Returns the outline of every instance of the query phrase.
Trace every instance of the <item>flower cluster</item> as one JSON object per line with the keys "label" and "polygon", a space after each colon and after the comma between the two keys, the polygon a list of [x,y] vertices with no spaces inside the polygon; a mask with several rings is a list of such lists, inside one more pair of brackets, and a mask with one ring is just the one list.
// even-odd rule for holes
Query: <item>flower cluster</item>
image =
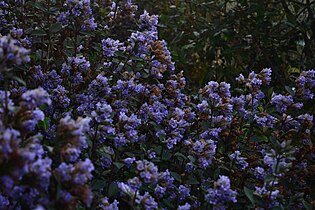
{"label": "flower cluster", "polygon": [[237,202],[236,198],[237,192],[231,189],[230,188],[230,179],[227,177],[222,175],[215,183],[215,187],[214,188],[210,188],[207,190],[208,192],[205,196],[205,200],[211,204],[214,205],[214,209],[225,209],[224,204],[230,202],[236,203]]}
{"label": "flower cluster", "polygon": [[11,66],[9,65],[20,65],[25,62],[29,62],[30,60],[29,54],[29,50],[23,47],[21,43],[18,40],[14,39],[8,35],[9,36],[4,36],[0,37],[0,72],[4,71],[5,69],[3,68],[7,68]]}
{"label": "flower cluster", "polygon": [[67,0],[63,8],[67,8],[68,10],[64,12],[60,12],[59,16],[57,18],[58,21],[64,24],[69,24],[70,21],[67,19],[71,18],[74,18],[76,24],[81,24],[81,28],[84,30],[95,30],[97,27],[97,22],[96,24],[92,12],[90,0]]}
{"label": "flower cluster", "polygon": [[[313,201],[314,151],[314,104],[313,94],[315,85],[314,70],[300,72],[283,90],[272,89],[271,68],[237,77],[238,87],[223,81],[210,81],[198,91],[188,92],[183,72],[177,71],[165,41],[158,37],[158,16],[139,10],[130,0],[110,1],[68,0],[63,3],[43,0],[26,2],[0,1],[0,40],[0,209],[208,209],[247,208],[268,209],[278,206],[288,209],[308,208]],[[31,40],[32,44],[27,45],[25,40]],[[26,14],[31,20],[21,18]]]}

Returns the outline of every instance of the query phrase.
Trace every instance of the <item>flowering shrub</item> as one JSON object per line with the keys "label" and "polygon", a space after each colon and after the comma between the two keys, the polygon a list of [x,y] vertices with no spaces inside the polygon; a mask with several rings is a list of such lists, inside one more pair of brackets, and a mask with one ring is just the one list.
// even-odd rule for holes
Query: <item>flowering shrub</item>
{"label": "flowering shrub", "polygon": [[304,71],[299,75],[292,75],[292,83],[286,86],[287,92],[278,92],[269,86],[272,72],[268,67],[258,73],[252,72],[247,76],[241,75],[237,78],[238,87],[231,87],[230,83],[211,81],[196,93],[190,94],[185,91],[185,79],[182,72],[176,71],[165,41],[158,39],[158,16],[140,10],[130,1],[105,1],[73,0],[62,1],[41,0],[37,1],[0,1],[1,26],[0,53],[0,209],[205,209],[243,209],[247,207],[261,209],[311,209],[314,204],[314,139],[313,130],[315,70]]}

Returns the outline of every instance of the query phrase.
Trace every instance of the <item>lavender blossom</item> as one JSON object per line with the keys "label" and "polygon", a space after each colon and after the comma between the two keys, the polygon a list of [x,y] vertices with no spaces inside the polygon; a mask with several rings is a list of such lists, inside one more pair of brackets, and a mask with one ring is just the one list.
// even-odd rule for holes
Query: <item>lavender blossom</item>
{"label": "lavender blossom", "polygon": [[21,65],[22,63],[26,63],[30,61],[29,52],[30,51],[21,46],[21,44],[16,40],[8,36],[3,36],[1,37],[0,38],[0,69],[1,73],[3,71],[5,67],[9,66],[11,64]]}
{"label": "lavender blossom", "polygon": [[102,39],[102,45],[103,55],[107,57],[111,57],[114,56],[114,53],[120,50],[121,51],[123,51],[127,48],[125,48],[123,43],[122,43],[117,40],[111,39],[112,38]]}
{"label": "lavender blossom", "polygon": [[226,176],[220,175],[220,177],[217,181],[215,186],[217,187],[213,188],[209,188],[208,190],[208,194],[205,195],[205,197],[206,201],[213,205],[214,205],[215,208],[218,208],[225,209],[224,205],[227,203],[231,202],[235,203],[237,202],[236,198],[237,192],[231,189],[230,188],[230,179]]}

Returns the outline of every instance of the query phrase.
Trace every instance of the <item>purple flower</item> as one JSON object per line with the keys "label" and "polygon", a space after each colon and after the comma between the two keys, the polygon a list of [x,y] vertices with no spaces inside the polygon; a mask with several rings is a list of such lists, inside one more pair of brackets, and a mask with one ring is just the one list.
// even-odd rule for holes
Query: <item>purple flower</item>
{"label": "purple flower", "polygon": [[155,195],[159,198],[162,198],[164,195],[166,191],[166,187],[163,187],[159,185],[157,185],[154,190]]}
{"label": "purple flower", "polygon": [[286,112],[287,108],[290,106],[294,106],[299,109],[304,105],[300,103],[298,103],[294,104],[293,97],[289,95],[290,96],[286,96],[279,94],[275,94],[272,96],[271,103],[271,104],[275,105],[278,112],[282,113]]}
{"label": "purple flower", "polygon": [[9,64],[13,64],[20,65],[23,63],[26,63],[30,61],[29,52],[26,48],[22,47],[20,43],[16,40],[12,38],[9,36],[3,36],[1,37],[0,38],[0,62],[0,66],[3,67],[9,66]]}
{"label": "purple flower", "polygon": [[140,161],[136,161],[137,167],[137,169],[139,173],[141,178],[143,179],[145,183],[156,183],[158,179],[159,173],[158,174],[158,169],[153,163],[146,160],[138,160]]}
{"label": "purple flower", "polygon": [[112,108],[109,104],[105,103],[98,102],[96,105],[96,110],[94,111],[92,111],[91,115],[97,123],[112,123],[113,119],[112,121],[111,116],[113,111]]}
{"label": "purple flower", "polygon": [[178,206],[178,209],[176,210],[190,210],[191,209],[191,205],[188,203],[186,203],[183,205]]}
{"label": "purple flower", "polygon": [[131,165],[136,159],[134,157],[132,158],[128,158],[124,159],[124,162],[129,169]]}
{"label": "purple flower", "polygon": [[[8,158],[9,154],[12,153],[15,148],[12,146],[18,144],[20,141],[19,136],[20,138],[20,132],[16,130],[7,128],[7,129],[1,132],[0,135],[2,140],[0,143],[1,154],[2,158]],[[14,143],[15,142],[17,143]]]}
{"label": "purple flower", "polygon": [[23,33],[23,29],[19,28],[17,28],[13,27],[10,32],[13,38],[18,39],[20,39],[24,32]]}
{"label": "purple flower", "polygon": [[196,152],[201,153],[203,150],[205,146],[204,144],[199,141],[197,141],[194,143],[194,147],[193,148]]}
{"label": "purple flower", "polygon": [[151,17],[147,11],[143,11],[145,12],[141,15],[140,16],[139,20],[141,24],[140,27],[141,29],[146,28],[149,30],[151,30],[155,31],[158,23],[158,16],[156,15],[151,15]]}
{"label": "purple flower", "polygon": [[266,68],[262,70],[259,74],[260,77],[264,85],[268,85],[269,84],[271,80],[271,76],[272,72],[271,68]]}
{"label": "purple flower", "polygon": [[75,169],[73,171],[74,177],[73,182],[80,185],[86,184],[85,183],[92,178],[92,174],[91,173],[94,169],[94,167],[92,163],[89,159],[85,159],[85,161],[81,161],[79,162],[75,165]]}
{"label": "purple flower", "polygon": [[61,12],[57,17],[57,21],[62,23],[64,25],[68,24],[68,18],[70,14],[70,12],[68,11],[66,12]]}
{"label": "purple flower", "polygon": [[236,198],[237,192],[231,189],[230,188],[230,181],[228,177],[220,175],[219,178],[216,183],[216,187],[214,188],[210,188],[209,187],[208,192],[205,196],[206,201],[211,204],[215,206],[215,208],[220,208],[225,209],[224,204],[231,202],[235,203],[237,202]]}
{"label": "purple flower", "polygon": [[36,174],[40,182],[41,187],[47,191],[50,184],[51,168],[52,160],[48,158],[44,158],[46,159],[39,159],[32,163],[30,167],[30,171]]}
{"label": "purple flower", "polygon": [[97,27],[97,23],[95,21],[94,17],[92,17],[87,19],[86,19],[81,27],[82,29],[82,30],[86,31],[90,29],[93,30],[95,30]]}
{"label": "purple flower", "polygon": [[105,198],[101,199],[100,203],[98,204],[97,209],[102,210],[119,210],[118,206],[119,202],[116,200],[115,200],[111,203],[110,203],[108,198],[107,197],[103,197]]}
{"label": "purple flower", "polygon": [[241,153],[240,151],[236,151],[228,156],[233,160],[234,161],[235,161],[236,166],[242,170],[244,170],[247,166],[248,168],[248,164],[245,160],[247,159],[243,157],[241,157]]}
{"label": "purple flower", "polygon": [[182,201],[185,199],[190,196],[190,188],[183,185],[180,185],[178,189],[179,196],[179,200]]}
{"label": "purple flower", "polygon": [[3,209],[1,208],[6,209],[7,207],[10,203],[8,199],[1,194],[0,195],[0,208]]}
{"label": "purple flower", "polygon": [[265,178],[266,174],[265,170],[261,167],[259,167],[259,166],[255,168],[254,173],[255,177],[258,179],[263,180]]}
{"label": "purple flower", "polygon": [[164,186],[171,186],[173,183],[174,179],[171,175],[168,169],[164,172],[161,172],[159,175],[159,181],[160,181],[166,185]]}
{"label": "purple flower", "polygon": [[311,70],[307,71],[303,71],[300,75],[295,81],[296,86],[297,88],[296,90],[297,96],[303,99],[313,99],[314,95],[312,89],[315,85],[315,70]]}
{"label": "purple flower", "polygon": [[59,168],[55,169],[55,173],[59,176],[62,181],[70,181],[72,179],[72,175],[71,175],[74,169],[74,166],[73,165],[69,165],[65,163],[61,163],[58,167]]}
{"label": "purple flower", "polygon": [[[278,190],[269,190],[265,187],[267,187],[265,182],[263,186],[264,187],[257,187],[256,185],[255,189],[254,194],[261,196],[266,196],[271,199],[271,201],[269,205],[270,207],[275,206],[277,206],[277,202],[275,201],[279,195],[280,193],[280,191]],[[274,184],[277,184],[277,182],[274,182]]]}
{"label": "purple flower", "polygon": [[52,101],[54,102],[53,104],[57,107],[61,108],[65,108],[69,107],[70,103],[70,100],[68,96],[66,95],[70,92],[64,88],[66,87],[64,87],[58,84],[57,88],[53,89],[51,93]]}
{"label": "purple flower", "polygon": [[46,72],[44,75],[44,80],[42,84],[43,88],[48,91],[50,91],[50,90],[58,87],[58,85],[61,85],[62,81],[63,81],[61,77],[56,71],[57,70],[51,70],[53,71]]}
{"label": "purple flower", "polygon": [[147,192],[146,191],[142,197],[140,194],[137,194],[135,202],[140,205],[144,207],[144,209],[151,210],[158,209],[158,204],[151,195]]}
{"label": "purple flower", "polygon": [[126,145],[127,141],[125,137],[122,133],[118,134],[114,139],[114,145],[117,149],[118,148]]}
{"label": "purple flower", "polygon": [[273,128],[273,125],[277,122],[277,118],[274,117],[268,114],[267,114],[260,116],[256,115],[255,114],[254,119],[257,123],[259,125],[263,127],[268,127]]}
{"label": "purple flower", "polygon": [[111,57],[114,56],[114,53],[120,50],[121,51],[123,51],[127,48],[125,48],[123,43],[122,43],[118,40],[110,39],[112,38],[109,38],[101,40],[102,44],[103,55],[107,57]]}
{"label": "purple flower", "polygon": [[35,107],[39,107],[45,104],[49,105],[51,104],[51,100],[49,95],[42,87],[36,89],[27,91],[26,92],[22,94],[22,100],[21,105],[26,107],[30,109],[32,109]]}
{"label": "purple flower", "polygon": [[65,203],[69,203],[73,198],[73,196],[71,195],[72,194],[64,190],[61,190],[60,193],[60,197]]}
{"label": "purple flower", "polygon": [[191,172],[195,169],[195,167],[193,163],[190,162],[186,164],[185,168],[186,172],[190,173]]}
{"label": "purple flower", "polygon": [[208,107],[208,102],[205,100],[203,100],[202,103],[198,104],[196,107],[197,111],[205,113],[206,112],[207,112],[209,105]]}

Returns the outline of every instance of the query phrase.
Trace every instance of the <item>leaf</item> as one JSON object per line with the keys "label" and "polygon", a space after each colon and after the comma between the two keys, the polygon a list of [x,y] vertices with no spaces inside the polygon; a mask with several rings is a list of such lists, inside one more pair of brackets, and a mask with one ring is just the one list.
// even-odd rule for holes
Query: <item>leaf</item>
{"label": "leaf", "polygon": [[35,36],[46,36],[46,32],[44,30],[38,29],[37,30],[33,30],[31,34]]}
{"label": "leaf", "polygon": [[38,123],[38,127],[44,130],[45,131],[47,131],[48,127],[48,118],[44,118],[43,122],[41,119]]}
{"label": "leaf", "polygon": [[274,176],[270,174],[269,174],[265,176],[264,180],[265,182],[269,182],[273,180],[274,180]]}
{"label": "leaf", "polygon": [[171,174],[175,179],[176,180],[179,182],[182,182],[181,177],[178,173],[174,172],[170,172]]}
{"label": "leaf", "polygon": [[183,50],[187,50],[194,47],[195,45],[194,41],[193,43],[188,44],[183,46],[182,49]]}
{"label": "leaf", "polygon": [[24,80],[23,79],[16,76],[13,76],[13,80],[14,79],[20,83],[21,84],[25,86],[26,86],[26,84]]}
{"label": "leaf", "polygon": [[113,162],[114,165],[119,169],[121,169],[124,165],[124,163],[118,162]]}
{"label": "leaf", "polygon": [[58,22],[59,23],[55,23],[51,25],[49,29],[51,33],[55,33],[59,32],[62,28],[62,24]]}
{"label": "leaf", "polygon": [[176,152],[174,156],[178,158],[178,159],[182,159],[186,160],[187,158],[185,155],[179,152]]}
{"label": "leaf", "polygon": [[251,202],[254,206],[255,205],[255,201],[253,193],[254,192],[245,186],[244,187],[244,192],[247,197]]}
{"label": "leaf", "polygon": [[286,91],[292,96],[295,96],[295,92],[291,89],[293,88],[288,87],[290,86],[285,86]]}
{"label": "leaf", "polygon": [[[288,71],[288,73],[292,74],[295,73],[299,74],[300,73],[300,69],[299,68],[291,67]],[[303,42],[304,43],[303,48],[305,44],[305,43]]]}
{"label": "leaf", "polygon": [[94,190],[101,190],[104,186],[104,180],[97,179],[99,180],[93,180],[91,184],[91,188]]}
{"label": "leaf", "polygon": [[297,23],[296,18],[295,16],[291,14],[287,14],[287,18],[288,22],[287,22],[290,26],[295,27]]}
{"label": "leaf", "polygon": [[189,155],[188,154],[188,158],[191,162],[195,162],[195,158],[193,156]]}
{"label": "leaf", "polygon": [[251,141],[252,140],[255,142],[267,142],[268,140],[269,139],[265,136],[258,136],[254,135],[256,136],[251,137]]}
{"label": "leaf", "polygon": [[113,183],[112,182],[109,186],[108,191],[108,196],[110,196],[111,197],[119,194],[119,189],[117,184]]}
{"label": "leaf", "polygon": [[167,199],[166,198],[163,202],[171,209],[174,209],[175,207],[171,201]]}
{"label": "leaf", "polygon": [[162,160],[169,160],[171,158],[172,154],[168,151],[165,151],[164,149],[162,156]]}
{"label": "leaf", "polygon": [[276,149],[277,149],[281,148],[281,144],[280,143],[275,137],[271,136],[270,135],[269,139],[272,144],[273,144]]}
{"label": "leaf", "polygon": [[191,176],[190,176],[188,180],[185,181],[185,184],[191,185],[195,185],[199,184],[198,180],[195,178]]}
{"label": "leaf", "polygon": [[284,210],[283,206],[280,204],[280,206],[273,207],[272,210]]}
{"label": "leaf", "polygon": [[306,201],[304,200],[303,199],[302,203],[306,210],[312,210],[312,205]]}
{"label": "leaf", "polygon": [[46,8],[43,4],[36,2],[29,2],[29,4],[35,8],[44,12],[48,11],[47,10],[47,6]]}

